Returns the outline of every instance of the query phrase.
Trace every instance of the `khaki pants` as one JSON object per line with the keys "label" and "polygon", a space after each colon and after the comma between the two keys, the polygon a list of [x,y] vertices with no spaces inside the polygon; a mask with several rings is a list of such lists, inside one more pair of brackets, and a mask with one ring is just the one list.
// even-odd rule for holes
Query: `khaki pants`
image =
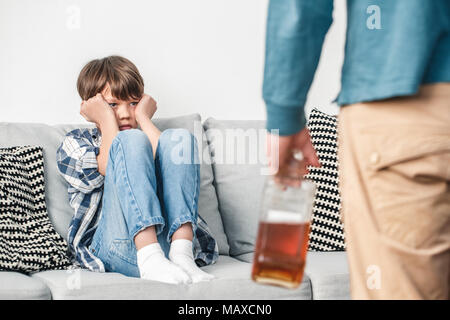
{"label": "khaki pants", "polygon": [[344,225],[349,263],[352,299],[449,299],[450,281],[450,82],[423,86],[417,95],[380,101],[343,106],[339,118],[338,153],[342,209],[341,218]]}

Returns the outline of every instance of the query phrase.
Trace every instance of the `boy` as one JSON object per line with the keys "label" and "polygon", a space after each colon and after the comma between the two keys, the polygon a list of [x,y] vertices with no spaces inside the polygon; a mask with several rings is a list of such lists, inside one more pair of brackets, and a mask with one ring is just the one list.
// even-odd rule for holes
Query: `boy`
{"label": "boy", "polygon": [[[77,263],[90,270],[102,272],[109,271],[121,273],[125,275],[174,284],[207,281],[215,277],[200,270],[196,263],[202,266],[214,263],[218,257],[218,247],[205,222],[197,213],[200,178],[196,140],[186,129],[170,129],[160,132],[151,120],[157,108],[154,100],[144,92],[144,82],[135,65],[127,59],[118,55],[90,61],[82,70],[78,78],[77,87],[82,100],[80,114],[88,121],[96,124],[96,128],[76,129],[68,133],[57,151],[57,162],[60,173],[68,183],[69,201],[75,212],[69,228],[69,247]],[[192,155],[189,163],[176,164],[171,160],[172,149],[182,143],[182,151]],[[181,142],[174,141],[174,137],[182,137]]]}

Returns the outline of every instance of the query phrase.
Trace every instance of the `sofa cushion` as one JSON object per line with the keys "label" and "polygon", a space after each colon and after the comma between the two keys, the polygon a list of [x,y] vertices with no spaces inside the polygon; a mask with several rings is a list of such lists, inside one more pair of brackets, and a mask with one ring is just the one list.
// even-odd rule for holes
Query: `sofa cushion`
{"label": "sofa cushion", "polygon": [[[0,147],[8,147],[18,145],[38,145],[44,148],[45,184],[45,194],[47,207],[50,218],[57,232],[67,240],[67,231],[74,211],[69,204],[66,181],[58,173],[56,161],[56,150],[62,142],[66,133],[76,128],[94,127],[94,123],[72,124],[61,124],[52,126],[44,124],[28,123],[16,123],[0,122]],[[196,114],[178,117],[154,119],[155,124],[161,131],[170,128],[186,128],[194,134],[199,142],[203,141],[199,150],[202,156],[201,171],[201,180],[199,202],[199,213],[205,220],[218,243],[220,254],[228,254],[229,249],[218,208],[217,198],[213,184],[213,175],[209,158],[209,150],[207,146],[206,139],[202,139],[204,135],[200,116]]]}
{"label": "sofa cushion", "polygon": [[350,299],[350,285],[349,270],[347,260],[347,253],[342,251],[330,252],[318,252],[308,251],[305,272],[310,279],[312,287],[313,299],[318,300],[339,300]]}
{"label": "sofa cushion", "polygon": [[51,300],[51,294],[50,290],[43,282],[38,279],[33,278],[17,272],[0,271],[0,300]]}
{"label": "sofa cushion", "polygon": [[265,153],[265,139],[266,133],[264,121],[225,121],[208,118],[204,123],[205,130],[212,156],[214,175],[214,182],[218,196],[220,211],[229,243],[231,256],[253,252],[258,225],[259,211],[259,205],[266,176],[261,171],[266,162]]}
{"label": "sofa cushion", "polygon": [[[317,300],[345,300],[350,299],[349,270],[347,260],[347,253],[342,251],[332,252],[320,252],[308,251],[306,260],[305,273],[304,278],[308,278],[311,283],[312,295],[312,299]],[[253,261],[254,253],[248,253],[234,257],[240,261],[252,263]]]}
{"label": "sofa cushion", "polygon": [[228,256],[221,255],[216,263],[201,269],[217,277],[212,281],[186,285],[175,285],[129,277],[116,273],[97,273],[85,270],[57,271],[47,271],[34,274],[33,277],[46,283],[52,292],[53,299],[144,299],[179,300],[183,299],[196,300],[222,299],[226,300],[255,299],[299,299],[306,300],[311,299],[311,291],[309,279],[306,277],[299,288],[292,290],[273,286],[263,285],[253,282],[250,277],[251,273],[251,264],[239,261]]}

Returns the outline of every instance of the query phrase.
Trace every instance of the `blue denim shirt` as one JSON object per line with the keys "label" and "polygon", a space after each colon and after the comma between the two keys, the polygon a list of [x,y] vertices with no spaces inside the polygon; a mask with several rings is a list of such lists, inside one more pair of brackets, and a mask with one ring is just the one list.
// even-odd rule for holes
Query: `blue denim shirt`
{"label": "blue denim shirt", "polygon": [[[336,100],[339,106],[366,101],[379,100],[397,96],[411,95],[417,92],[419,86],[425,83],[450,82],[450,0],[347,0],[347,30],[344,62],[341,79],[341,90]],[[266,55],[264,75],[263,94],[267,112],[267,130],[280,129],[280,135],[289,135],[300,131],[305,125],[304,104],[318,64],[324,38],[332,22],[333,0],[270,0],[268,12],[266,42]]]}

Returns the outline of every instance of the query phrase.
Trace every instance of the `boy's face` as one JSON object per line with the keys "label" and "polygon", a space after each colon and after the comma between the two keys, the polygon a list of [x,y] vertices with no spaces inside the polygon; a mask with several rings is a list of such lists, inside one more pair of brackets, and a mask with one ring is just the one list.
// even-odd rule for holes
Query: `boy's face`
{"label": "boy's face", "polygon": [[138,127],[135,115],[135,110],[139,100],[129,100],[125,101],[119,100],[112,96],[110,89],[109,84],[107,84],[104,89],[101,93],[106,101],[111,107],[115,114],[117,123],[120,131]]}

